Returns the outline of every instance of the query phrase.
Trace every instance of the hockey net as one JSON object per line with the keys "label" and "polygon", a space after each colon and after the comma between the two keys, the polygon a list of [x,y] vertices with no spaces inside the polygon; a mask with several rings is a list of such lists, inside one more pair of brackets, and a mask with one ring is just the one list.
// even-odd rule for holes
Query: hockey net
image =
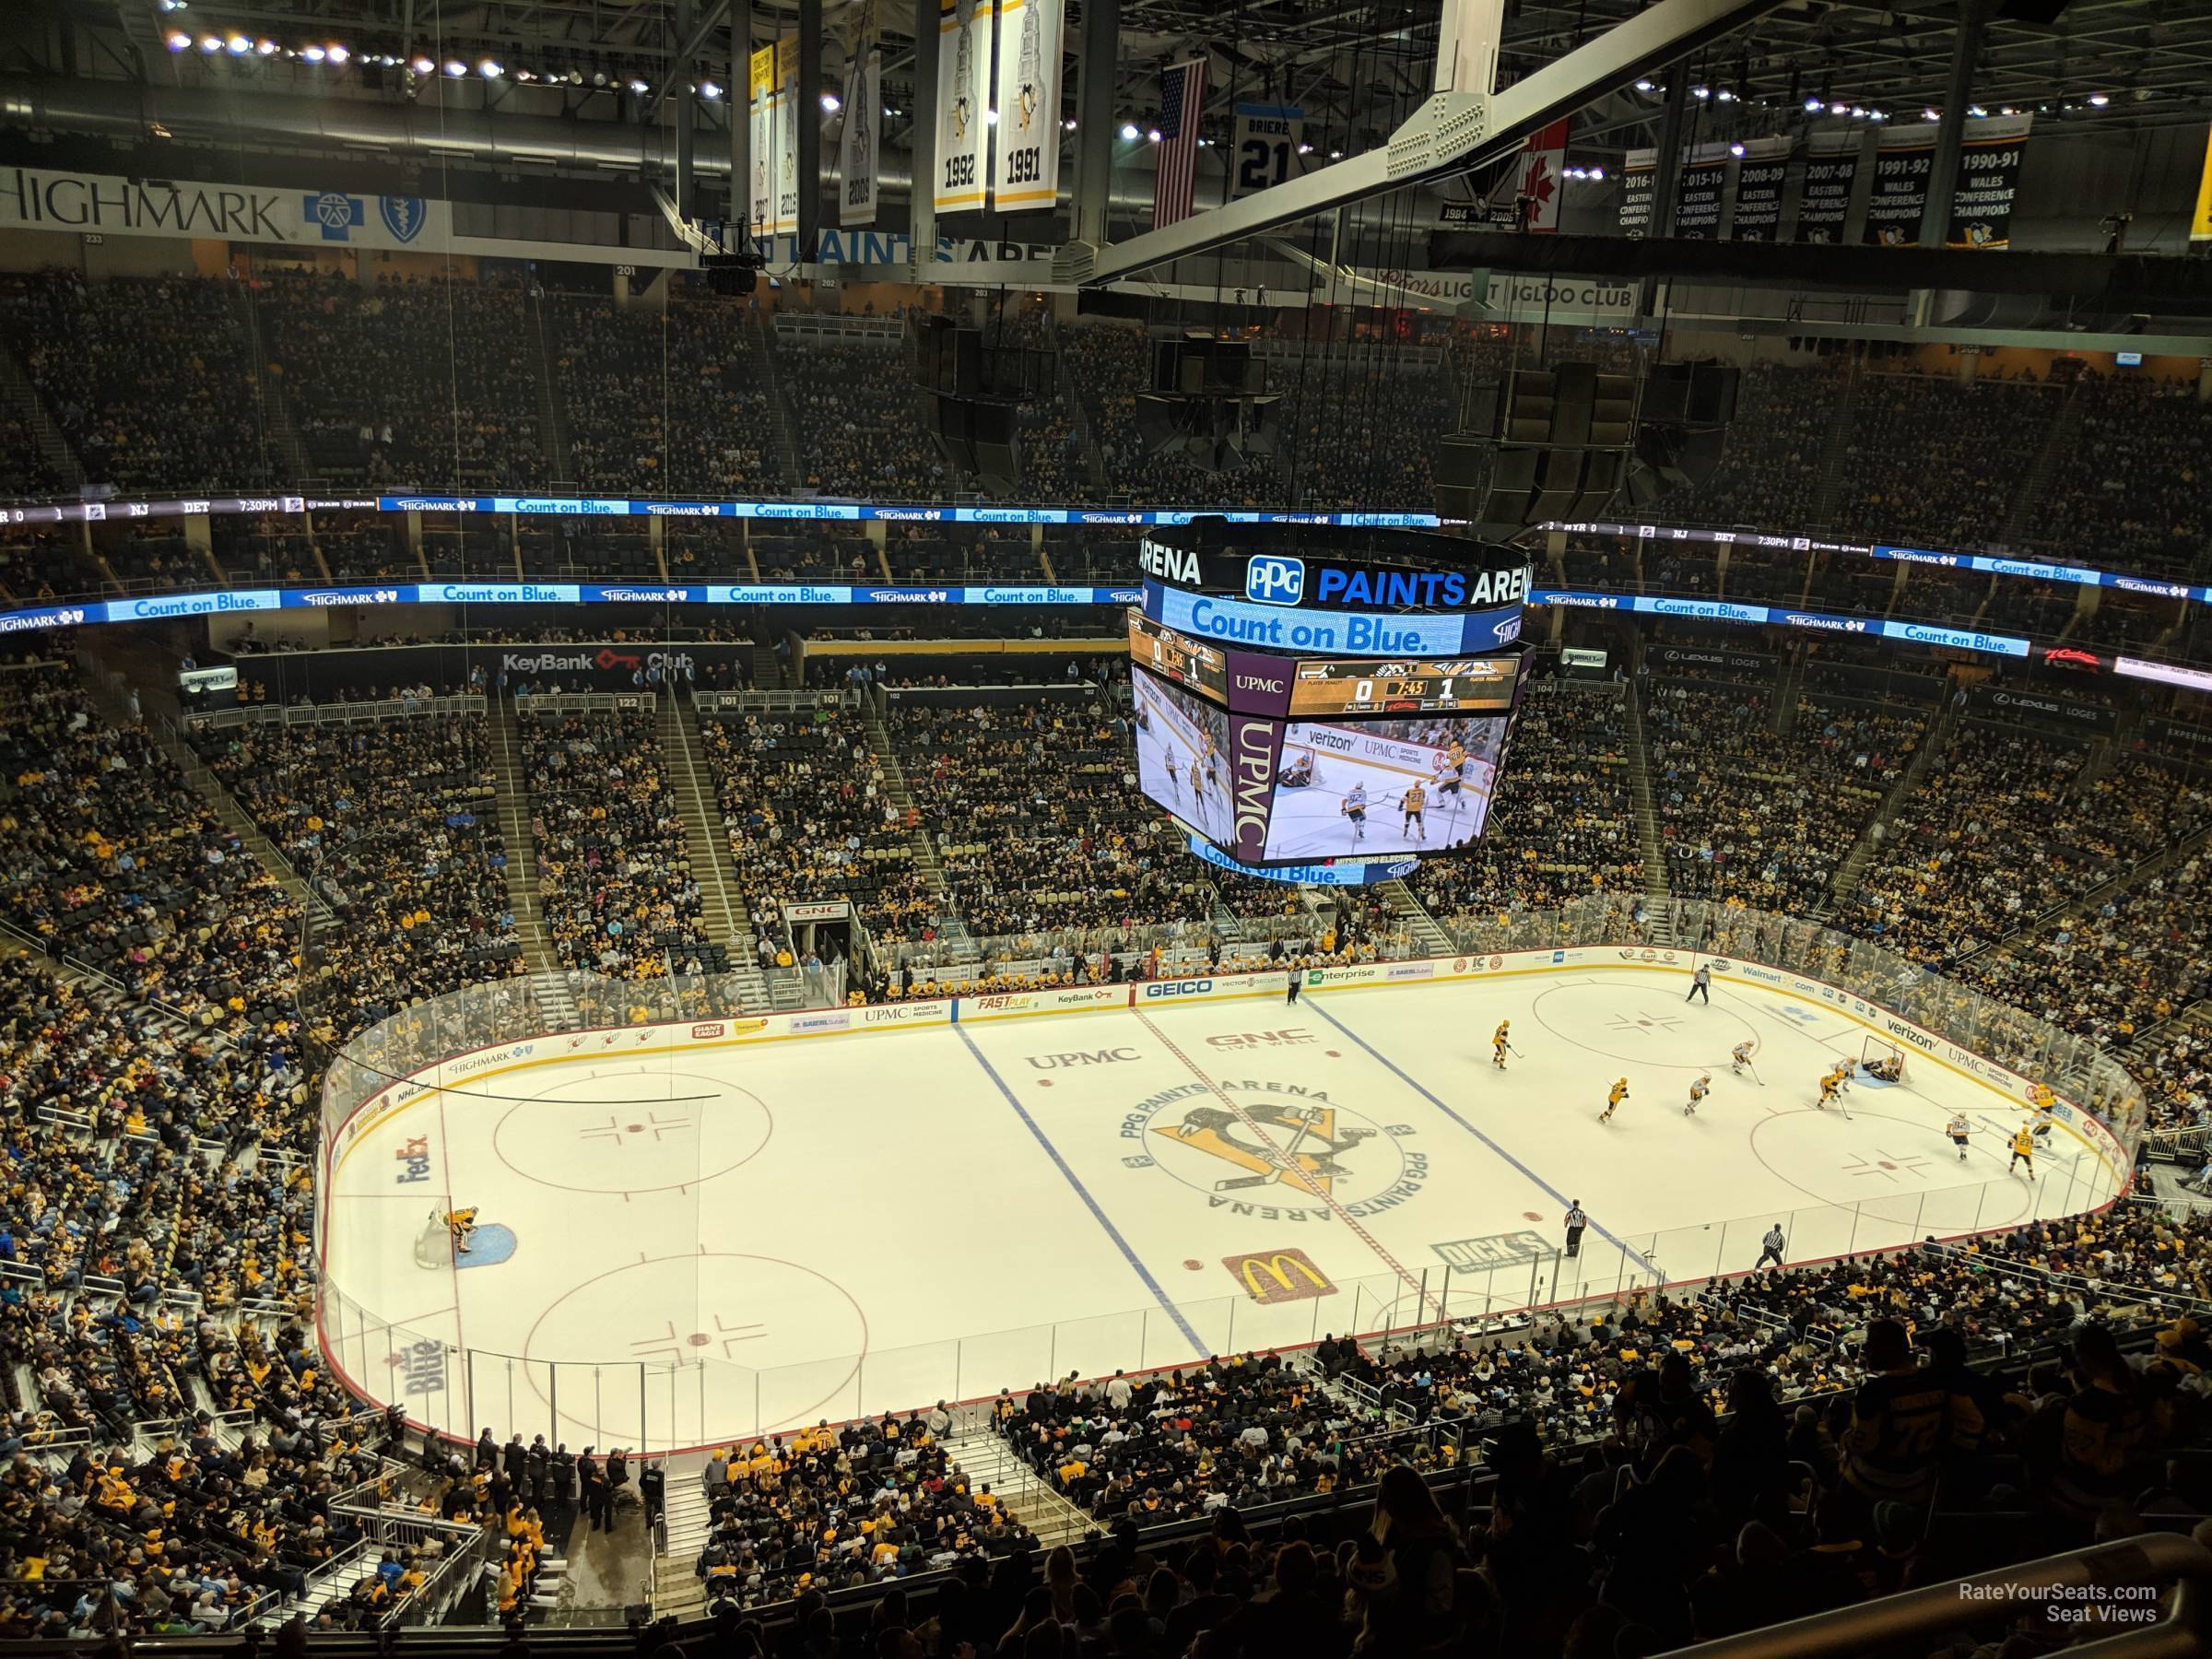
{"label": "hockey net", "polygon": [[1908,1080],[1909,1069],[1905,1052],[1895,1044],[1880,1038],[1869,1035],[1863,1040],[1859,1068],[1862,1073],[1872,1076],[1886,1076],[1900,1082]]}
{"label": "hockey net", "polygon": [[417,1265],[425,1268],[442,1269],[451,1265],[453,1261],[453,1245],[444,1208],[433,1209],[414,1243],[413,1252]]}

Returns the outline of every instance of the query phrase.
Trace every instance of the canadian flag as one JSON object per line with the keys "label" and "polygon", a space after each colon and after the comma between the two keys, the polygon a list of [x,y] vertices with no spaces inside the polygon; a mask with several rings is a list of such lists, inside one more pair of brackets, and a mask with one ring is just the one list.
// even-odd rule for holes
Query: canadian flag
{"label": "canadian flag", "polygon": [[[1557,234],[1569,121],[1561,118],[1530,135],[1516,159],[1494,186],[1488,205],[1491,223],[1521,227],[1536,233]],[[1520,205],[1524,198],[1533,205],[1524,210]]]}

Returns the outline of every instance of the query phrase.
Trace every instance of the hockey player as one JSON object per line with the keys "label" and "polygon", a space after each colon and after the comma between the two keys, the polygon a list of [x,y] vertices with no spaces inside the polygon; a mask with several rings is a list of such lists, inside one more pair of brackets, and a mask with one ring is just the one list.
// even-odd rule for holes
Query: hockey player
{"label": "hockey player", "polygon": [[1468,754],[1463,743],[1454,735],[1448,747],[1444,762],[1439,769],[1433,781],[1437,786],[1440,806],[1455,805],[1462,794]]}
{"label": "hockey player", "polygon": [[1966,1161],[1971,1126],[1969,1119],[1962,1111],[1954,1114],[1947,1127],[1947,1132],[1957,1149],[1957,1155],[1959,1161]]}
{"label": "hockey player", "polygon": [[[1422,785],[1418,782],[1407,786],[1401,796],[1401,806],[1404,816],[1401,835],[1425,841],[1425,812],[1427,794]],[[1417,830],[1420,832],[1415,838],[1414,833]]]}
{"label": "hockey player", "polygon": [[1353,838],[1356,842],[1364,840],[1366,818],[1369,802],[1368,794],[1363,781],[1357,781],[1340,805],[1340,812],[1348,818],[1353,830]]}
{"label": "hockey player", "polygon": [[1840,1105],[1840,1083],[1837,1074],[1832,1070],[1819,1077],[1818,1108],[1825,1111],[1832,1104]]}
{"label": "hockey player", "polygon": [[1611,1087],[1608,1093],[1608,1104],[1600,1116],[1600,1123],[1610,1122],[1619,1104],[1629,1097],[1628,1079],[1624,1077],[1616,1081]]}
{"label": "hockey player", "polygon": [[1501,1071],[1506,1069],[1505,1056],[1509,1046],[1510,1018],[1500,1021],[1493,1035],[1493,1067]]}
{"label": "hockey player", "polygon": [[1164,766],[1167,778],[1171,792],[1180,794],[1181,780],[1178,759],[1174,748],[1171,745],[1166,748],[1164,756]]}
{"label": "hockey player", "polygon": [[1731,1066],[1733,1074],[1740,1077],[1750,1061],[1757,1046],[1754,1040],[1747,1039],[1735,1045],[1731,1053]]}
{"label": "hockey player", "polygon": [[476,1218],[478,1210],[474,1206],[449,1211],[445,1218],[456,1254],[469,1253],[469,1239],[477,1229]]}
{"label": "hockey player", "polygon": [[2031,1127],[2023,1124],[2012,1138],[2011,1154],[2007,1166],[2007,1174],[2013,1173],[2015,1164],[2026,1166],[2027,1180],[2033,1181],[2032,1157],[2035,1144]]}
{"label": "hockey player", "polygon": [[2031,1085],[2028,1091],[2028,1100],[2030,1105],[2040,1112],[2048,1112],[2056,1103],[2056,1093],[2046,1084],[2038,1082]]}
{"label": "hockey player", "polygon": [[1688,1101],[1684,1108],[1684,1115],[1694,1115],[1699,1103],[1708,1097],[1711,1086],[1711,1074],[1701,1074],[1690,1084]]}
{"label": "hockey player", "polygon": [[2031,1132],[2040,1144],[2051,1135],[2055,1117],[2048,1105],[2037,1108],[2030,1124]]}

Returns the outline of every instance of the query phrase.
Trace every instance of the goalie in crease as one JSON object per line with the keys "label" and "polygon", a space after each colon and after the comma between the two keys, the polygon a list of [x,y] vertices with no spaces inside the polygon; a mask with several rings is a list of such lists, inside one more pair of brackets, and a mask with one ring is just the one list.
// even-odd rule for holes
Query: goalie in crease
{"label": "goalie in crease", "polygon": [[477,1229],[476,1206],[450,1210],[445,1218],[450,1238],[456,1255],[468,1253],[470,1250],[470,1239]]}

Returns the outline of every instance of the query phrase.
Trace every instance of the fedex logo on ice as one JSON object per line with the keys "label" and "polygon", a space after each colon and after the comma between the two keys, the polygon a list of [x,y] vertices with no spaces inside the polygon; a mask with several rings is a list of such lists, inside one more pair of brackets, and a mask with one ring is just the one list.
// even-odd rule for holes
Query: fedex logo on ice
{"label": "fedex logo on ice", "polygon": [[1305,583],[1305,567],[1302,559],[1285,556],[1259,555],[1248,559],[1245,580],[1245,597],[1257,602],[1295,606],[1302,598]]}

